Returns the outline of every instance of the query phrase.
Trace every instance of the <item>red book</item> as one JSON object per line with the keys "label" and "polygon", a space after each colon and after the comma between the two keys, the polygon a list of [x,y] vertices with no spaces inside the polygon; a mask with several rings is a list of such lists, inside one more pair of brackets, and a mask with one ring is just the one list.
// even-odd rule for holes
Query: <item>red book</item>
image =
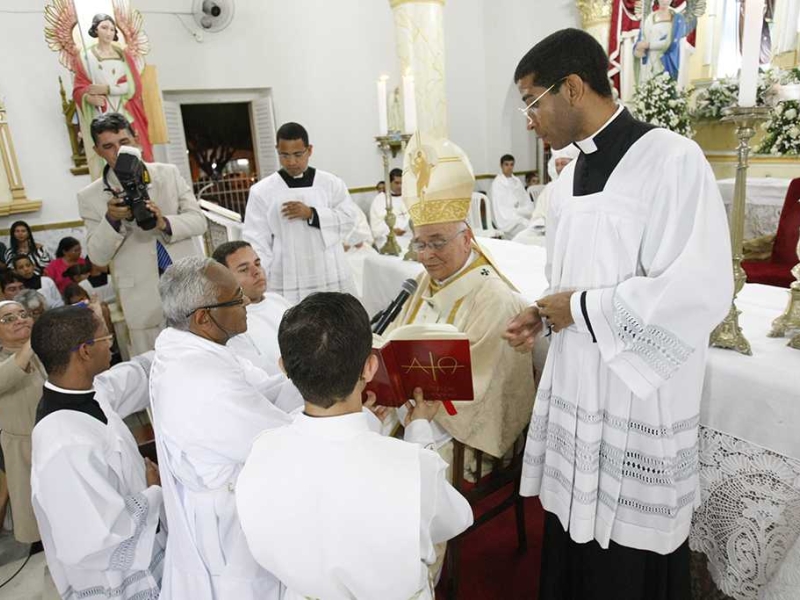
{"label": "red book", "polygon": [[426,400],[465,401],[474,399],[469,338],[451,325],[425,324],[404,326],[396,329],[383,340],[376,335],[373,351],[380,363],[375,376],[365,389],[375,392],[378,406],[400,407],[409,399],[413,398],[413,390],[420,386]]}

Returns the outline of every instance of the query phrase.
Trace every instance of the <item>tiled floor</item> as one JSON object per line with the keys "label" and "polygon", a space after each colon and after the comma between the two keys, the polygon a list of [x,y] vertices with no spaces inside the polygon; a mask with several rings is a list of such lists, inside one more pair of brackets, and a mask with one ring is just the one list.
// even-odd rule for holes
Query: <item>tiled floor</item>
{"label": "tiled floor", "polygon": [[[31,557],[22,570],[0,589],[0,600],[49,600],[55,590],[51,588],[46,597],[44,596],[45,582],[45,554],[41,552]],[[24,563],[28,553],[29,545],[17,543],[10,531],[2,530],[0,534],[0,584],[6,582],[20,567]]]}

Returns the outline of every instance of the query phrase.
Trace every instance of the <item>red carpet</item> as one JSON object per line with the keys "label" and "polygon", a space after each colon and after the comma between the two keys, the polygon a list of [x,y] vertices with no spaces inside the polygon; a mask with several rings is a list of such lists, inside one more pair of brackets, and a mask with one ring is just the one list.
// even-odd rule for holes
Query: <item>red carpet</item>
{"label": "red carpet", "polygon": [[[517,542],[515,513],[512,507],[461,539],[461,553],[458,600],[533,600],[537,598],[543,529],[543,511],[537,498],[525,498],[525,520],[528,543],[527,553],[520,555],[517,550]],[[501,490],[474,507],[475,516],[501,501],[510,492],[510,487]],[[445,578],[444,573],[437,589],[437,599],[445,599],[444,586]]]}

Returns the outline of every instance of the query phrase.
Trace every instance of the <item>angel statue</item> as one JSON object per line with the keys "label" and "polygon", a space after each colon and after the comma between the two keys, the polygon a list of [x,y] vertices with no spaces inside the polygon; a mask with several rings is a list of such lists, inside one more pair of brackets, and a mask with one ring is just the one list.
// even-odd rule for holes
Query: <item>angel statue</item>
{"label": "angel statue", "polygon": [[636,61],[637,79],[639,85],[665,71],[674,79],[679,81],[680,63],[680,42],[696,28],[698,18],[705,12],[706,0],[686,0],[684,10],[680,12],[672,7],[672,0],[657,0],[658,9],[652,12],[650,0],[640,0],[636,6],[641,24],[638,40],[634,46],[634,56],[642,60]]}
{"label": "angel statue", "polygon": [[[72,94],[80,118],[81,130],[90,170],[93,178],[99,177],[102,170],[102,160],[90,150],[90,124],[96,116],[109,112],[118,112],[124,115],[132,125],[146,161],[153,161],[152,147],[148,133],[148,120],[145,112],[141,74],[144,67],[144,57],[149,51],[149,43],[142,27],[143,21],[141,14],[129,6],[126,0],[112,0],[113,16],[103,13],[94,15],[88,34],[95,42],[84,43],[74,5],[72,0],[54,0],[45,9],[46,26],[45,35],[50,49],[59,52],[60,63],[74,73]],[[73,32],[77,27],[80,48]],[[125,44],[120,44],[120,33]]]}

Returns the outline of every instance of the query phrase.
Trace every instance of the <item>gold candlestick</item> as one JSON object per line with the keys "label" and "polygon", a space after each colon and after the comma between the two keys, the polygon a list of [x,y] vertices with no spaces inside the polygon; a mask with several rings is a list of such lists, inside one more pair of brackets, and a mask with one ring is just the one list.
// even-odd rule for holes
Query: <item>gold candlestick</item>
{"label": "gold candlestick", "polygon": [[736,132],[739,143],[737,148],[738,160],[735,182],[733,204],[730,217],[730,228],[734,282],[734,295],[729,313],[711,334],[711,344],[717,347],[735,350],[743,354],[752,355],[750,344],[743,335],[738,319],[739,313],[734,301],[746,282],[746,274],[742,268],[744,227],[748,162],[750,150],[749,142],[756,132],[755,128],[758,123],[767,120],[771,109],[767,107],[744,107],[734,106],[723,110],[724,120],[736,123]]}
{"label": "gold candlestick", "polygon": [[[786,309],[783,314],[773,321],[769,337],[783,337],[789,332],[796,332],[787,345],[796,349],[800,349],[800,262],[793,268],[792,273],[796,279],[790,286],[790,298]],[[800,242],[798,242],[797,253],[800,261]]]}
{"label": "gold candlestick", "polygon": [[386,243],[378,250],[381,254],[398,256],[402,249],[397,241],[395,232],[396,216],[393,211],[391,189],[389,157],[390,152],[393,158],[398,152],[403,150],[411,135],[409,134],[392,133],[384,136],[379,136],[375,138],[381,151],[385,175],[386,189],[385,195],[386,199],[386,212],[385,221],[389,230]]}

